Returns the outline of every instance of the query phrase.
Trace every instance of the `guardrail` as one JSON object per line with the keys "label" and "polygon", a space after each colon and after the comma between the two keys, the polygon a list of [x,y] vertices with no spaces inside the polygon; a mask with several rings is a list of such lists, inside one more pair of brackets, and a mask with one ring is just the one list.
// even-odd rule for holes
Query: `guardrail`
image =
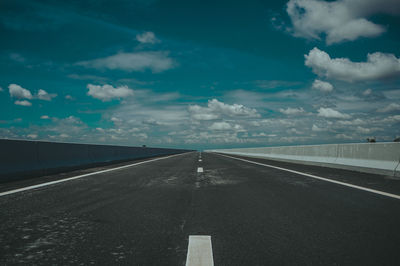
{"label": "guardrail", "polygon": [[329,167],[353,170],[363,172],[372,173],[395,176],[400,176],[400,143],[392,142],[394,143],[370,143],[348,144],[338,144],[316,145],[294,146],[268,147],[250,148],[208,150],[214,152],[252,157],[263,158],[274,160]]}
{"label": "guardrail", "polygon": [[133,147],[105,145],[81,144],[50,142],[0,139],[0,182],[5,182],[29,177],[40,176],[62,172],[71,169],[76,169],[108,163],[153,157],[187,152],[190,150],[176,149],[171,149],[144,147]]}

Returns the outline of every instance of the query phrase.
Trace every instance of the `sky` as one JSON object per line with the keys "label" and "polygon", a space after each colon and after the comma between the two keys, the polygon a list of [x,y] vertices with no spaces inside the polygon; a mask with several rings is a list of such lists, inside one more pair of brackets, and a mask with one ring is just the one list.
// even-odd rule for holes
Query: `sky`
{"label": "sky", "polygon": [[1,0],[0,6],[0,138],[138,146],[173,147],[198,149],[366,142],[366,138],[375,137],[378,142],[391,141],[400,136],[400,2],[396,0],[343,0],[331,1],[309,0],[272,1],[254,0],[239,1],[175,0],[95,0],[41,1]]}

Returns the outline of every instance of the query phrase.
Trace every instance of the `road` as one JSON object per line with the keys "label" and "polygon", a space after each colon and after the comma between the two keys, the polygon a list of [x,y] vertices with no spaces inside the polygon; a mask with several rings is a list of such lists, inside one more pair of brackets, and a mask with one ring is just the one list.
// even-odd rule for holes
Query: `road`
{"label": "road", "polygon": [[[394,198],[285,171],[251,163],[212,153],[202,153],[193,152],[38,188],[0,196],[0,265],[26,264],[49,265],[185,265],[189,236],[204,235],[211,237],[214,265],[400,265],[400,200]],[[400,180],[342,170],[275,162],[259,159],[248,159],[257,162],[275,165],[330,179],[400,195]],[[21,186],[28,186],[27,182],[2,186],[2,192]],[[40,178],[30,182],[40,183]],[[116,166],[108,166],[102,169],[110,169]],[[85,173],[99,169],[88,169]],[[55,178],[65,178],[64,174]],[[204,172],[198,172],[200,166]]]}

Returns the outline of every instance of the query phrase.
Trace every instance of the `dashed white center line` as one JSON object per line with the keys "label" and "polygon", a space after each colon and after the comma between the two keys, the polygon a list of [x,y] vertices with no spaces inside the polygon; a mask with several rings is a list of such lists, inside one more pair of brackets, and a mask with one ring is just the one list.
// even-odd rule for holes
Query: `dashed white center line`
{"label": "dashed white center line", "polygon": [[190,235],[189,238],[188,251],[187,253],[186,266],[214,266],[211,240],[211,236],[201,235]]}
{"label": "dashed white center line", "polygon": [[202,159],[197,160],[200,162],[202,162]]}
{"label": "dashed white center line", "polygon": [[198,167],[197,170],[198,173],[202,173],[203,171],[203,167]]}

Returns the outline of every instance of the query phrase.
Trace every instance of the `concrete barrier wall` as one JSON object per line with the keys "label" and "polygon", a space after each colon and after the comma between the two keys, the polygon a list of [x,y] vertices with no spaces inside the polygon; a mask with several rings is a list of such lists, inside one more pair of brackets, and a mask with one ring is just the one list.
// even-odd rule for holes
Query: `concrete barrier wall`
{"label": "concrete barrier wall", "polygon": [[318,145],[296,146],[274,147],[246,148],[236,149],[225,149],[211,150],[209,151],[228,154],[270,159],[274,160],[292,162],[336,168],[346,169],[364,172],[387,175],[400,176],[400,143],[391,142],[393,143],[372,143],[350,144],[338,144]]}
{"label": "concrete barrier wall", "polygon": [[0,139],[0,182],[4,182],[12,180],[61,172],[70,169],[76,169],[88,166],[120,161],[124,161],[145,158],[188,152],[190,150],[141,147],[129,147],[121,146],[101,145],[62,143],[35,141],[12,140]]}

